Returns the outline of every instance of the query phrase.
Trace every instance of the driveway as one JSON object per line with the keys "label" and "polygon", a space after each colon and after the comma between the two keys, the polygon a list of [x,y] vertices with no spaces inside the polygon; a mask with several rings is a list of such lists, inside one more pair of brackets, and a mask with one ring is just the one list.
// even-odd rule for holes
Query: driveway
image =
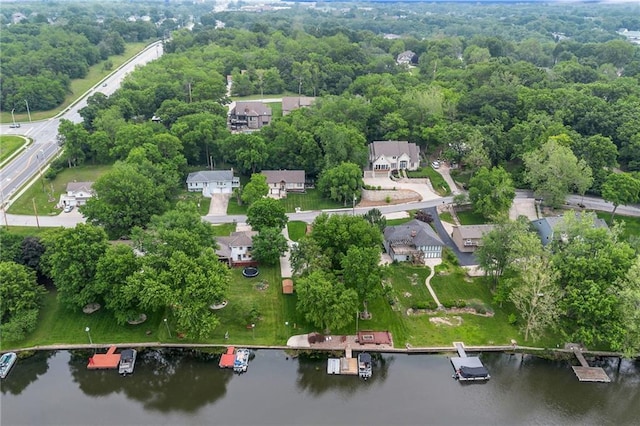
{"label": "driveway", "polygon": [[403,179],[396,181],[392,180],[388,177],[365,177],[363,178],[365,185],[375,186],[384,189],[405,189],[413,191],[417,193],[422,197],[421,201],[428,201],[442,198],[431,189],[427,179]]}
{"label": "driveway", "polygon": [[452,249],[458,259],[460,266],[466,266],[477,265],[477,261],[473,253],[466,253],[459,250],[444,227],[438,215],[437,208],[434,207],[422,209],[430,214],[431,214],[436,231],[446,246]]}
{"label": "driveway", "polygon": [[448,165],[444,162],[440,162],[440,167],[437,169],[435,169],[444,179],[450,187],[452,194],[456,195],[460,193],[460,191],[452,178],[450,174],[450,169]]}
{"label": "driveway", "polygon": [[229,201],[231,197],[231,194],[212,194],[209,212],[207,216],[226,216],[227,209]]}

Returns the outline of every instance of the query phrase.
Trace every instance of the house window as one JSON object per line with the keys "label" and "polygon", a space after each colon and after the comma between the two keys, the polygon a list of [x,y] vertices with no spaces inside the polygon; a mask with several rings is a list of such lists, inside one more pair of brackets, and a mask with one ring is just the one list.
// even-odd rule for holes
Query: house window
{"label": "house window", "polygon": [[475,245],[471,239],[466,239],[464,243],[464,246],[471,246]]}
{"label": "house window", "polygon": [[400,169],[406,169],[407,167],[407,161],[403,160],[404,161],[400,161]]}

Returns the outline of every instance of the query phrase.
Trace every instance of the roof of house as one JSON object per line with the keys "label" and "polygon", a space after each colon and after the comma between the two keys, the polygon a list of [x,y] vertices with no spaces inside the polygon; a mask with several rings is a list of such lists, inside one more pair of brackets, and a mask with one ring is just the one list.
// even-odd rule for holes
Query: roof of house
{"label": "roof of house", "polygon": [[454,226],[454,231],[457,229],[463,239],[480,239],[485,234],[489,232],[494,229],[496,225],[490,224],[483,224],[479,225],[468,225]]}
{"label": "roof of house", "polygon": [[407,141],[374,141],[369,145],[370,157],[372,161],[382,156],[389,157],[399,157],[403,154],[409,155],[411,162],[418,162],[420,150],[418,146],[414,143],[410,143]]}
{"label": "roof of house", "polygon": [[444,246],[444,243],[436,233],[427,223],[415,219],[411,221],[400,225],[392,226],[387,226],[384,230],[384,236],[385,240],[392,244],[413,245],[417,247],[422,246]]}
{"label": "roof of house", "polygon": [[251,101],[238,101],[233,109],[232,114],[238,115],[255,116],[271,116],[272,112],[271,108],[265,104],[261,102]]}
{"label": "roof of house", "polygon": [[397,62],[410,62],[416,57],[416,53],[410,50],[408,50],[401,53],[397,56]]}
{"label": "roof of house", "polygon": [[267,183],[270,184],[279,183],[283,181],[291,183],[305,183],[305,170],[263,170],[261,173],[266,176]]}
{"label": "roof of house", "polygon": [[298,96],[296,97],[282,97],[282,108],[283,112],[286,111],[290,111],[302,107],[306,107],[311,105],[315,101],[315,97]]}
{"label": "roof of house", "polygon": [[202,171],[194,172],[189,174],[187,178],[187,183],[194,182],[201,182],[224,181],[228,181],[233,180],[233,170],[204,170]]}
{"label": "roof of house", "polygon": [[216,241],[217,241],[219,247],[216,251],[216,255],[223,257],[231,257],[231,247],[250,247],[252,244],[252,238],[259,233],[255,231],[238,231],[232,233],[227,237],[217,237]]}
{"label": "roof of house", "polygon": [[92,188],[93,182],[69,182],[66,187],[66,191],[69,192],[93,192]]}
{"label": "roof of house", "polygon": [[[552,238],[554,229],[563,222],[563,216],[550,216],[531,221],[532,226],[536,229],[541,239],[543,245],[548,244]],[[593,215],[593,226],[596,228],[608,228],[607,224],[604,220]],[[580,213],[576,212],[577,217]]]}

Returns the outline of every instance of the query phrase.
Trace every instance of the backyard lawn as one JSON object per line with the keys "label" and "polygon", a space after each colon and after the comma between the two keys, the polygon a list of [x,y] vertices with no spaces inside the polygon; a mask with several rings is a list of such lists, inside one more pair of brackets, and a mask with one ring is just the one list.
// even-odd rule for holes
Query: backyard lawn
{"label": "backyard lawn", "polygon": [[[343,204],[324,198],[317,189],[307,189],[305,193],[299,193],[289,192],[286,198],[279,199],[285,207],[286,213],[294,213],[298,207],[303,211],[313,211],[329,209],[335,209],[346,208]],[[227,212],[228,215],[246,215],[248,207],[246,204],[238,205],[236,198],[232,197],[229,201]]]}
{"label": "backyard lawn", "polygon": [[299,241],[306,235],[307,223],[302,221],[288,221],[287,226],[289,237],[292,241]]}
{"label": "backyard lawn", "polygon": [[483,216],[473,212],[472,210],[464,210],[460,211],[456,211],[456,215],[457,215],[461,225],[475,225],[484,224],[488,222]]}
{"label": "backyard lawn", "polygon": [[[624,222],[624,229],[622,235],[623,239],[627,239],[631,236],[640,236],[640,217],[635,217],[618,215],[616,214],[614,218],[614,222]],[[603,219],[611,227],[611,214],[608,212],[596,212],[597,217]]]}
{"label": "backyard lawn", "polygon": [[60,172],[53,181],[48,181],[43,178],[36,182],[19,198],[8,208],[8,213],[15,214],[34,215],[34,199],[38,215],[57,215],[62,211],[55,207],[59,200],[61,194],[66,191],[66,187],[69,182],[92,182],[113,167],[109,165],[84,165],[79,167],[67,168]]}

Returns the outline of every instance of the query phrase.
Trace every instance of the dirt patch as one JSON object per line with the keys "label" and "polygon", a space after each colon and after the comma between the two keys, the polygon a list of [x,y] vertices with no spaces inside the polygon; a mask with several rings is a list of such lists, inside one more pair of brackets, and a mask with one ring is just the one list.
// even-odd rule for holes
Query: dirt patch
{"label": "dirt patch", "polygon": [[460,326],[463,322],[462,318],[459,316],[453,316],[451,317],[433,317],[429,319],[430,322],[438,326],[442,325],[455,327]]}

